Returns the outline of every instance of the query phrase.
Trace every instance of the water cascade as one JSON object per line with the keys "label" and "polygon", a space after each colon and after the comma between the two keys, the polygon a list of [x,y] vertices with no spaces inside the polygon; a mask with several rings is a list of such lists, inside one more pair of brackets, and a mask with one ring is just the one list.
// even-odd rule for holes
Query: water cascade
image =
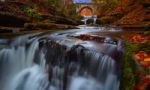
{"label": "water cascade", "polygon": [[95,15],[91,16],[83,16],[83,18],[84,19],[80,20],[84,22],[84,25],[87,25],[87,20],[92,19],[93,19],[93,25],[96,25],[97,16]]}
{"label": "water cascade", "polygon": [[93,25],[96,25],[97,16],[95,15],[93,15]]}
{"label": "water cascade", "polygon": [[[67,38],[71,38],[64,34],[58,33],[57,36],[54,34],[49,37],[49,36],[38,37],[30,35],[24,36],[19,37],[9,41],[9,45],[6,47],[2,49],[0,49],[0,72],[1,70],[0,79],[0,90],[119,90],[120,78],[119,79],[120,74],[119,67],[119,63],[118,63],[121,58],[114,57],[119,53],[117,45],[112,45],[108,44],[109,48],[105,47],[110,50],[106,51],[112,54],[109,54],[106,53],[101,50],[96,51],[96,50],[81,44],[75,44],[76,39],[75,38],[71,41],[66,39]],[[104,47],[100,45],[99,47],[103,48]],[[63,38],[60,37],[63,36]]]}
{"label": "water cascade", "polygon": [[85,26],[87,23],[88,17],[87,16],[83,16],[83,19],[81,21],[85,22],[84,23]]}

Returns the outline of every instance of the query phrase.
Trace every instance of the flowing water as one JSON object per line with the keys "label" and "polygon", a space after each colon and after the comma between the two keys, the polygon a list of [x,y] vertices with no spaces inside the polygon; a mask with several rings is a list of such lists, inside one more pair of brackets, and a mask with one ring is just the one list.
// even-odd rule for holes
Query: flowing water
{"label": "flowing water", "polygon": [[1,40],[0,45],[4,47],[0,49],[0,90],[119,90],[120,80],[120,75],[122,51],[122,42],[119,40],[114,40],[110,37],[100,37],[103,41],[86,40],[82,40],[82,38],[78,38],[81,34],[85,34],[90,33],[88,34],[94,35],[90,32],[100,33],[98,30],[93,30],[91,31],[87,30],[83,31],[77,30],[73,30],[69,31],[63,32],[58,32],[50,34],[40,35],[35,34],[22,36],[9,40]]}

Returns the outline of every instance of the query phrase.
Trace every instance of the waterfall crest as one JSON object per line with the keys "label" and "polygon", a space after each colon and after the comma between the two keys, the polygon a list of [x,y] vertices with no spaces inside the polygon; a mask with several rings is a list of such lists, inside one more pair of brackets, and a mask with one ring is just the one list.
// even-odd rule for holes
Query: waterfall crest
{"label": "waterfall crest", "polygon": [[[25,36],[20,36],[22,37],[15,38],[8,47],[4,48],[0,50],[0,72],[1,70],[0,79],[0,90],[119,90],[119,86],[120,82],[118,71],[117,73],[118,65],[117,60],[113,57],[108,54],[102,52],[94,49],[92,50],[81,44],[75,44],[67,45],[66,41],[54,39],[51,37],[45,38]],[[108,51],[106,52],[111,52],[113,56],[115,53],[119,53],[117,47],[117,45],[109,45]]]}

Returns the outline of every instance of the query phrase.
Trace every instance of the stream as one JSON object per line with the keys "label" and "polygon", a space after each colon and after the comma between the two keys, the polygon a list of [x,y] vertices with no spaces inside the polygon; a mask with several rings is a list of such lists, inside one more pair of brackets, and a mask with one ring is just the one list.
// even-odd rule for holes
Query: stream
{"label": "stream", "polygon": [[119,90],[120,82],[121,69],[123,50],[123,41],[118,37],[113,36],[110,34],[102,34],[104,33],[121,32],[121,30],[117,30],[113,29],[104,30],[104,28],[98,27],[82,27],[79,29],[61,31],[49,33],[36,33],[23,35],[10,39],[0,39],[0,73],[1,71],[0,78],[0,90]]}

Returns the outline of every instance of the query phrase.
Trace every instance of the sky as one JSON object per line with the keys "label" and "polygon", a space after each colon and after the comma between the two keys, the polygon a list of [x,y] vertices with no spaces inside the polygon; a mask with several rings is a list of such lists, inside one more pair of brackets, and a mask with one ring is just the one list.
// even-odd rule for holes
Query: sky
{"label": "sky", "polygon": [[91,3],[92,0],[73,0],[74,3]]}

